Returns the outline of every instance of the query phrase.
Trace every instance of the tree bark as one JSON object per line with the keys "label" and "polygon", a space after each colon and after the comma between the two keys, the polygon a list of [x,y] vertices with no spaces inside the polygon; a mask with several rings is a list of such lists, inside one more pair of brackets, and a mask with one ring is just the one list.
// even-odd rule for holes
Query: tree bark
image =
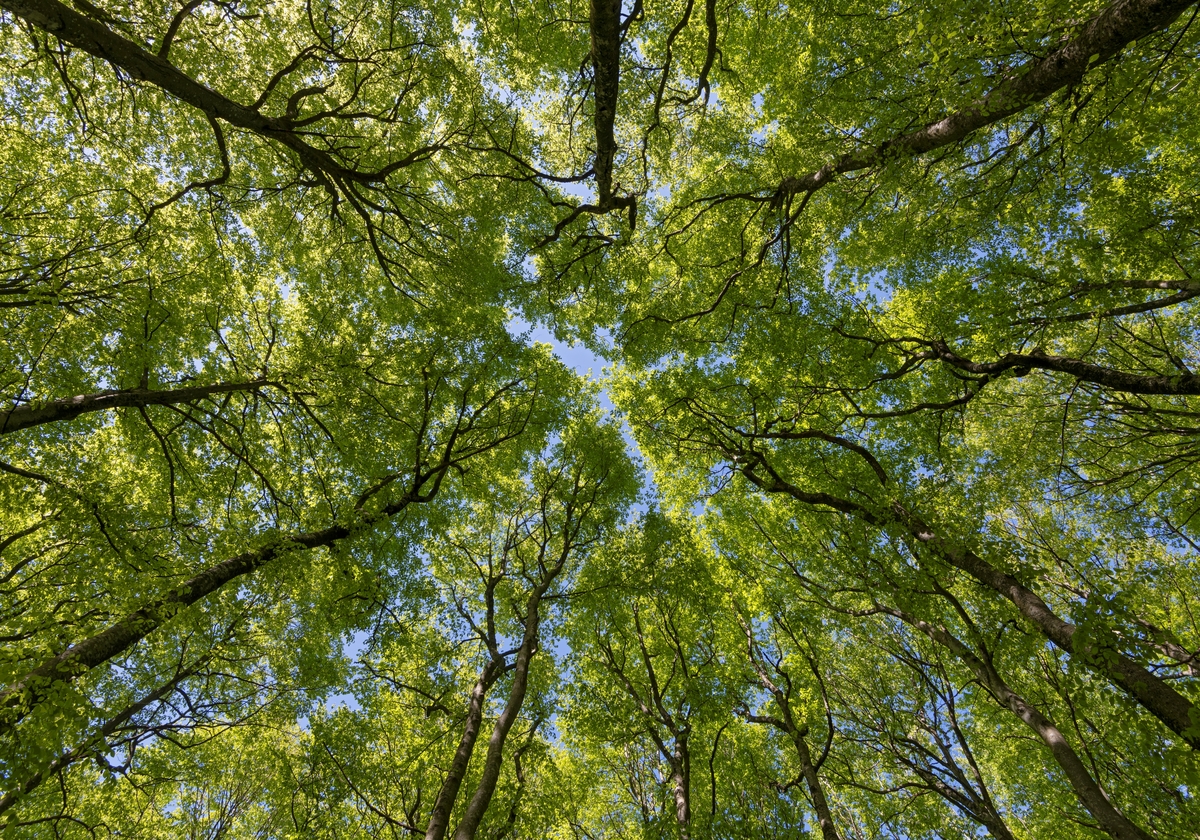
{"label": "tree bark", "polygon": [[818,818],[823,840],[841,840],[835,824],[807,742],[808,725],[801,726],[797,724],[790,706],[791,683],[788,677],[788,691],[784,691],[769,677],[758,653],[759,649],[750,625],[738,618],[748,643],[747,650],[753,668],[758,675],[761,685],[770,692],[783,715],[782,719],[769,716],[744,715],[752,722],[772,725],[787,734],[794,744],[801,763],[801,770]]}
{"label": "tree bark", "polygon": [[829,184],[838,175],[875,167],[896,159],[916,156],[961,141],[977,130],[997,123],[1045,99],[1057,91],[1079,82],[1090,67],[1109,60],[1131,43],[1170,24],[1186,9],[1193,5],[1196,0],[1118,0],[1085,24],[1075,37],[1045,57],[1028,63],[979,99],[937,121],[915,131],[898,135],[870,149],[844,155],[809,174],[784,178],[777,190],[778,195],[812,193]]}
{"label": "tree bark", "polygon": [[595,111],[594,126],[596,137],[595,172],[599,207],[606,208],[612,204],[612,175],[616,149],[614,127],[619,89],[620,63],[620,22],[621,0],[590,0],[590,29]]}
{"label": "tree bark", "polygon": [[[646,732],[650,736],[662,757],[671,766],[672,794],[677,825],[684,839],[690,837],[690,751],[687,744],[691,724],[685,719],[681,724],[667,709],[653,668],[652,659],[645,646],[640,621],[635,608],[634,621],[642,661],[649,679],[649,700],[644,699],[620,665],[611,647],[601,643],[600,648],[604,654],[606,667],[622,684],[625,690],[647,722]],[[666,728],[672,742],[669,750],[666,739],[656,730],[659,723]]]}
{"label": "tree bark", "polygon": [[1120,813],[1091,776],[1084,763],[1052,721],[1012,690],[989,663],[978,657],[963,643],[943,628],[936,627],[898,609],[880,606],[882,612],[895,616],[951,651],[968,667],[993,695],[1000,705],[1008,709],[1036,734],[1049,749],[1080,801],[1108,835],[1116,840],[1154,840],[1151,836]]}
{"label": "tree bark", "polygon": [[542,597],[564,566],[571,547],[570,540],[565,540],[563,552],[556,566],[551,567],[527,600],[522,643],[517,653],[513,668],[514,678],[504,710],[498,718],[491,734],[480,780],[459,824],[454,833],[454,840],[472,840],[494,794],[503,760],[503,750],[508,734],[519,715],[527,692],[529,665],[538,648],[539,610]]}
{"label": "tree bark", "polygon": [[263,378],[241,383],[223,383],[166,390],[152,390],[144,387],[124,390],[109,390],[57,399],[41,404],[20,405],[0,414],[0,435],[39,425],[69,420],[85,413],[101,411],[119,407],[138,407],[189,403],[217,394],[253,391],[276,383]]}
{"label": "tree bark", "polygon": [[673,792],[676,820],[681,840],[690,840],[690,751],[687,730],[675,735],[670,762],[672,769]]}
{"label": "tree bark", "polygon": [[911,535],[949,563],[1007,599],[1052,642],[1084,665],[1120,687],[1179,736],[1194,749],[1200,749],[1200,710],[1163,680],[1119,651],[1119,641],[1111,631],[1105,630],[1097,641],[1082,647],[1074,643],[1078,627],[1057,616],[1041,598],[1010,575],[996,568],[969,550],[956,548],[945,541],[918,517],[897,503],[894,510]]}
{"label": "tree bark", "polygon": [[[816,770],[804,734],[793,725],[791,736],[801,763],[801,769],[813,803],[824,840],[841,840],[833,821],[831,812]],[[785,712],[790,722],[790,709]]]}
{"label": "tree bark", "polygon": [[983,826],[998,840],[1015,840],[1011,832],[990,803],[980,800],[966,798],[961,792],[955,790],[927,769],[914,762],[910,762],[905,761],[929,788]]}
{"label": "tree bark", "polygon": [[784,715],[783,719],[767,716],[745,714],[746,719],[752,722],[767,724],[774,726],[787,734],[796,748],[801,764],[801,772],[807,787],[816,812],[823,840],[841,840],[835,824],[821,783],[807,743],[806,728],[797,727],[784,693],[769,683],[768,690],[772,692]]}

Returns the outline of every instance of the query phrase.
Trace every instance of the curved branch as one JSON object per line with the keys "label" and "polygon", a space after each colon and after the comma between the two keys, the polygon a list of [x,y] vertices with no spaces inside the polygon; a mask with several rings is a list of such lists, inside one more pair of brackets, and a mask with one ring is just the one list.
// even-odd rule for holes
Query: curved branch
{"label": "curved branch", "polygon": [[1172,295],[1159,299],[1102,310],[1097,310],[1054,316],[1040,316],[1021,319],[1012,322],[1013,325],[1032,324],[1064,323],[1097,320],[1147,312],[1170,307],[1186,302],[1200,294],[1200,287],[1187,288]]}
{"label": "curved branch", "polygon": [[200,6],[208,0],[189,0],[172,19],[164,36],[156,56],[167,61],[170,48],[179,29],[186,19]]}
{"label": "curved branch", "polygon": [[764,439],[793,440],[818,439],[841,447],[856,453],[868,463],[881,484],[888,484],[887,474],[872,453],[864,447],[840,436],[834,435],[818,430],[809,429],[801,431],[762,432],[753,436]]}
{"label": "curved branch", "polygon": [[82,743],[58,756],[45,768],[31,774],[0,798],[0,815],[9,810],[25,796],[32,792],[47,778],[65,769],[70,765],[88,756],[106,745],[106,739],[137,714],[155,702],[167,696],[186,679],[199,672],[208,660],[207,655],[193,665],[179,671],[170,680],[141,698],[131,703],[101,725],[96,732]]}
{"label": "curved branch", "polygon": [[971,551],[954,546],[939,535],[925,522],[898,503],[893,503],[892,508],[897,519],[918,542],[927,546],[948,563],[1007,599],[1053,643],[1086,666],[1120,687],[1196,750],[1200,750],[1200,710],[1167,683],[1119,651],[1117,638],[1111,631],[1093,630],[1094,641],[1076,645],[1077,626],[1060,618],[1043,599],[1012,576],[998,569]]}

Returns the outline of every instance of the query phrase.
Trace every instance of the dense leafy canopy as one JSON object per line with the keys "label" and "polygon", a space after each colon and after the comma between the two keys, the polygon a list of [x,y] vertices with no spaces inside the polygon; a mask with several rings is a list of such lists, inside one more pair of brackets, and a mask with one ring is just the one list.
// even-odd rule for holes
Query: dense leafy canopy
{"label": "dense leafy canopy", "polygon": [[[1063,0],[933,3],[544,0],[529,4],[342,0],[0,0],[0,641],[0,837],[451,838],[1200,838],[1200,816],[1200,267],[1200,6],[1181,0]],[[590,380],[529,336],[534,323],[610,365]]]}

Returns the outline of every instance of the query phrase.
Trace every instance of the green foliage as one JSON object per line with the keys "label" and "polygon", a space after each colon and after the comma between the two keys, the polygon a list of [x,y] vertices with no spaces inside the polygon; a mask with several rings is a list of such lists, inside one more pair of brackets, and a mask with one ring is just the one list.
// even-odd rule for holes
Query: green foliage
{"label": "green foliage", "polygon": [[[469,838],[1196,838],[1200,818],[1200,321],[1200,124],[1189,96],[1200,57],[1195,5],[1184,2],[732,3],[716,0],[496,3],[0,0],[0,720],[0,837]],[[592,380],[563,364],[572,342],[611,365]],[[555,348],[517,334],[528,324],[551,330]]]}

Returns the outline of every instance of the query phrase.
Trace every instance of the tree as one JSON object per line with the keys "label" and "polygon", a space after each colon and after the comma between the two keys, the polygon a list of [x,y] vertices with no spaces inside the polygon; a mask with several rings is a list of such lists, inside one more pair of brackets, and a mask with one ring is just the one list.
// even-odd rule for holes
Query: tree
{"label": "tree", "polygon": [[[0,825],[5,836],[824,837],[1192,837],[1200,820],[1200,577],[1198,251],[1197,5],[1181,0],[921,4],[542,1],[537,3],[0,0],[5,77],[0,154]],[[521,331],[533,323],[599,354],[612,366],[591,385]]]}

